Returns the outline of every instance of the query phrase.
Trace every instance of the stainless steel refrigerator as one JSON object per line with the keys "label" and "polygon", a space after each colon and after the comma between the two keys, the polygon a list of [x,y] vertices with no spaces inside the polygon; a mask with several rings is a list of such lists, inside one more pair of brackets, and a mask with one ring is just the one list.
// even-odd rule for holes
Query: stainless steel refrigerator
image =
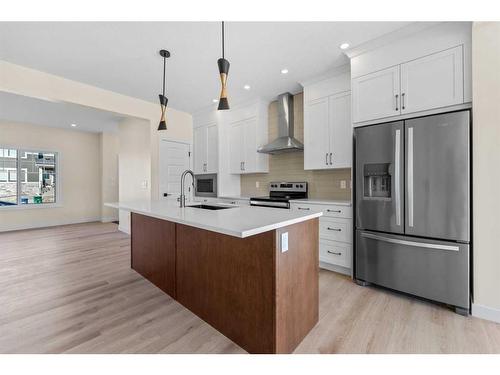
{"label": "stainless steel refrigerator", "polygon": [[456,313],[468,314],[470,306],[470,219],[471,215],[470,162],[470,111],[461,111],[363,127],[355,129],[355,227],[355,279],[360,283],[371,283],[454,306]]}

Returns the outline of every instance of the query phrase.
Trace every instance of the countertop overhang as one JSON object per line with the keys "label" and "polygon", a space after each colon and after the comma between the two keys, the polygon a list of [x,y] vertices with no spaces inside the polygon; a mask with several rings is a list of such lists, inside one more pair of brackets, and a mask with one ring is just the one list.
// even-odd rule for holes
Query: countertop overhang
{"label": "countertop overhang", "polygon": [[143,200],[125,202],[105,203],[105,206],[136,213],[194,227],[228,235],[243,238],[323,216],[321,211],[302,211],[250,206],[236,206],[218,203],[213,205],[232,206],[228,209],[216,210],[208,210],[190,207],[200,202],[188,202],[185,208],[180,208],[177,201],[149,201]]}

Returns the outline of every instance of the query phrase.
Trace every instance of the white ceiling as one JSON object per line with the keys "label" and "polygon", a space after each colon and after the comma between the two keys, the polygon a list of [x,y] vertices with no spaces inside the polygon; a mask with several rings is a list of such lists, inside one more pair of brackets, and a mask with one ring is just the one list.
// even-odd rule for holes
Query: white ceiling
{"label": "white ceiling", "polygon": [[[47,101],[8,93],[4,92],[0,92],[0,120],[19,122],[74,130],[94,132],[113,132],[117,130],[118,123],[123,117],[113,113],[73,104]],[[76,127],[71,127],[71,124],[76,124]]]}
{"label": "white ceiling", "polygon": [[[0,59],[153,102],[157,102],[161,90],[162,60],[158,53],[161,48],[169,49],[173,56],[167,61],[167,95],[171,107],[192,113],[211,104],[213,99],[218,97],[220,86],[216,61],[221,55],[220,22],[41,22],[0,22]],[[298,82],[315,76],[347,63],[348,59],[339,48],[340,43],[349,42],[352,47],[405,26],[409,22],[226,22],[226,57],[231,63],[228,84],[230,104],[261,97],[271,99],[283,91],[298,92],[300,88]],[[287,67],[290,74],[280,75],[280,69]],[[252,86],[250,91],[242,89],[245,84]]]}

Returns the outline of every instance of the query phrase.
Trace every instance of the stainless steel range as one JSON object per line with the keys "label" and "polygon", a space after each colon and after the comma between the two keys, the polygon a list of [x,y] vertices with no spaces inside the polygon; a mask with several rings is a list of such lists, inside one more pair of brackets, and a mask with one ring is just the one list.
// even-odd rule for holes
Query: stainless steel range
{"label": "stainless steel range", "polygon": [[308,197],[308,186],[307,182],[271,182],[269,186],[269,196],[259,197],[252,197],[250,200],[250,205],[255,206],[279,208],[286,209],[290,209],[290,200],[297,199],[303,199]]}

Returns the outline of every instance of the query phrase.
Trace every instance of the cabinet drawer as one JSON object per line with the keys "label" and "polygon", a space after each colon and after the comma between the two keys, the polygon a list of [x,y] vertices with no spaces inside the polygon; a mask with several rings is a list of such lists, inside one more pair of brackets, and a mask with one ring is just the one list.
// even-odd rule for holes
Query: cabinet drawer
{"label": "cabinet drawer", "polygon": [[322,206],[323,208],[323,212],[325,217],[329,217],[348,218],[352,218],[352,207],[348,206],[332,205],[328,205],[330,206]]}
{"label": "cabinet drawer", "polygon": [[337,265],[349,268],[351,267],[351,245],[328,240],[320,239],[319,246],[319,260],[323,262]]}
{"label": "cabinet drawer", "polygon": [[322,217],[321,216],[319,226],[320,238],[325,239],[344,242],[348,243],[352,243],[352,223],[347,219],[337,219]]}

